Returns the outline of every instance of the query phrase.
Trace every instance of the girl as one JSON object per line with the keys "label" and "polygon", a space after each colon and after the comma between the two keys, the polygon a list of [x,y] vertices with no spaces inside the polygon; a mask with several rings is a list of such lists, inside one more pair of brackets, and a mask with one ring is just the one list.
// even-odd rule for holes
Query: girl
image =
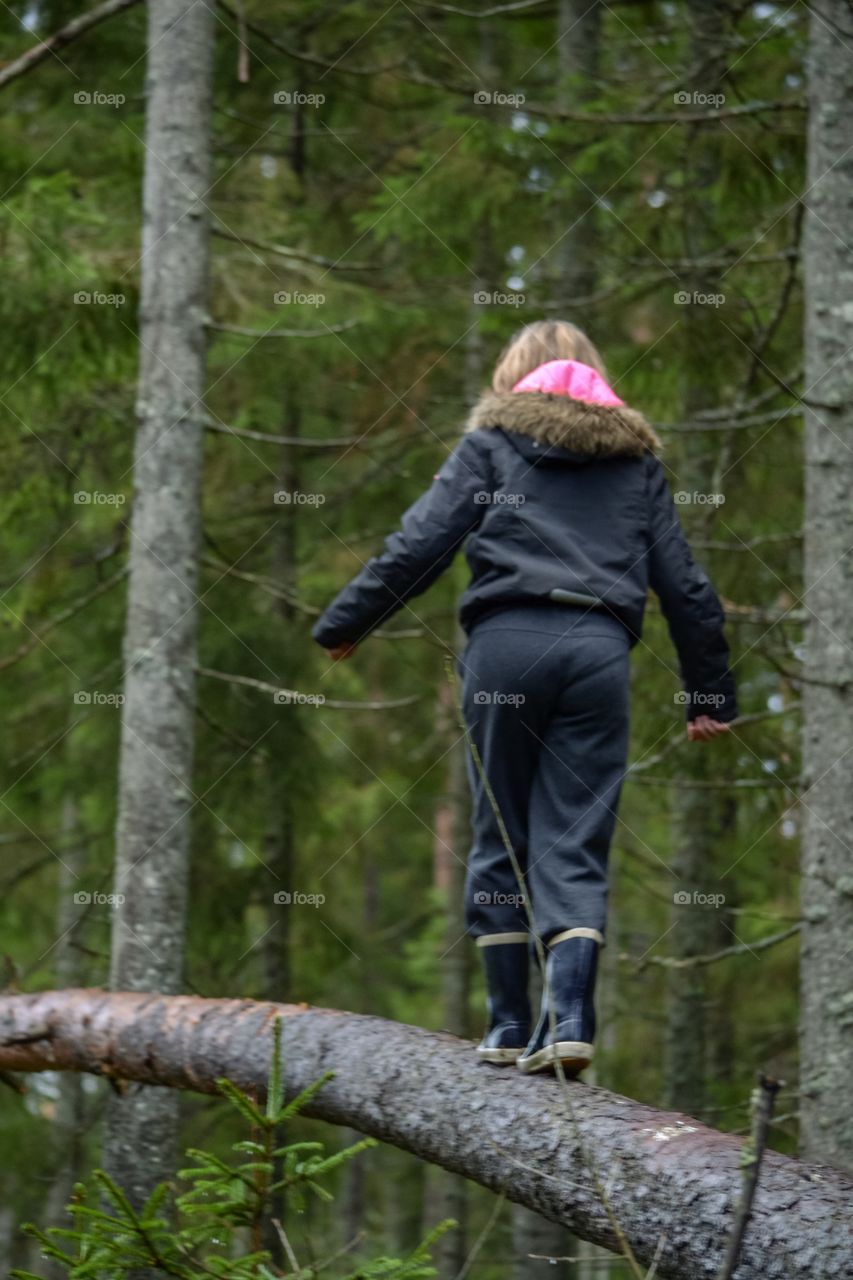
{"label": "girl", "polygon": [[[535,1072],[562,1062],[566,1074],[577,1075],[592,1059],[595,1024],[593,988],[606,925],[607,861],[627,759],[629,651],[640,639],[648,586],[658,595],[680,663],[689,740],[706,741],[727,730],[738,713],[720,602],[705,573],[695,564],[677,517],[652,426],[610,389],[601,356],[586,335],[568,322],[546,321],[526,325],[506,346],[495,368],[491,391],[484,393],[470,415],[461,441],[442,466],[429,490],[403,515],[401,528],[330,605],[313,628],[313,636],[337,660],[348,656],[366,635],[437,579],[464,542],[472,577],[461,601],[460,619],[469,641],[458,662],[465,720],[481,766],[468,756],[473,835],[466,884],[466,919],[484,960],[490,1024],[477,1051],[484,1060]],[[545,991],[538,1025],[532,1030],[527,984],[532,929],[546,954]],[[506,848],[483,775],[496,799],[514,854],[515,866]]]}

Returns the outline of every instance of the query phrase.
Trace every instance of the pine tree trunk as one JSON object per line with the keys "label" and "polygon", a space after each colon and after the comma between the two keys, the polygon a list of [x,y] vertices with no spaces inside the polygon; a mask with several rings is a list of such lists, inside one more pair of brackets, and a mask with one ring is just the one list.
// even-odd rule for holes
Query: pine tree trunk
{"label": "pine tree trunk", "polygon": [[[54,951],[56,983],[61,988],[83,985],[87,977],[82,959],[82,920],[87,905],[75,902],[75,892],[83,882],[84,844],[75,834],[78,822],[77,803],[72,794],[65,794],[61,807],[62,855],[57,864],[58,901],[56,915],[57,941]],[[45,1225],[67,1229],[73,1226],[73,1221],[67,1210],[74,1186],[83,1174],[83,1143],[86,1130],[85,1099],[82,1078],[71,1075],[61,1075],[59,1079],[53,1128],[53,1166],[55,1171],[47,1198]],[[64,1280],[68,1272],[57,1263],[45,1258],[39,1261],[50,1280]]]}
{"label": "pine tree trunk", "polygon": [[[690,784],[705,781],[714,768],[710,755],[699,746],[689,746],[672,802],[674,841],[670,950],[674,956],[685,959],[713,951],[718,944],[719,918],[716,909],[694,899],[694,894],[717,894],[718,853],[732,817],[729,799],[721,793]],[[670,969],[667,975],[666,1022],[664,1060],[664,1097],[666,1104],[700,1117],[704,1112],[710,1038],[709,999],[710,974],[704,966]],[[685,418],[718,402],[718,391],[706,358],[721,332],[715,309],[695,299],[715,292],[717,283],[695,268],[680,283],[692,299],[678,308],[684,342]],[[718,176],[719,138],[711,126],[690,127],[685,139],[684,249],[687,260],[702,260],[718,247],[710,189]],[[725,66],[725,36],[729,21],[719,0],[689,0],[691,70],[685,82],[690,90],[716,94],[722,89]],[[714,470],[712,460],[693,443],[674,478],[674,489],[707,493]],[[709,502],[698,508],[689,504],[681,508],[688,534],[710,535],[716,508]],[[701,74],[701,84],[690,79],[690,74]]]}
{"label": "pine tree trunk", "polygon": [[[286,1000],[292,992],[292,914],[288,906],[277,899],[277,893],[292,891],[298,887],[295,826],[292,795],[286,771],[290,762],[285,745],[270,751],[267,759],[268,819],[269,827],[265,843],[265,860],[268,870],[264,900],[267,928],[262,943],[265,994],[272,1000]],[[291,502],[277,505],[278,518],[272,543],[272,577],[281,587],[295,592],[298,584],[297,563],[297,505]],[[285,1266],[286,1256],[274,1219],[285,1220],[287,1192],[282,1188],[276,1204],[263,1222],[263,1242],[277,1265]],[[277,490],[292,493],[299,488],[299,472],[296,446],[283,443],[280,447]],[[286,397],[282,421],[282,434],[296,439],[300,433],[301,419],[298,399]],[[276,612],[285,630],[294,624],[295,611],[290,599],[277,599]],[[282,1160],[274,1160],[273,1180],[280,1181],[283,1171]],[[283,1126],[276,1134],[276,1145],[283,1146],[288,1138]],[[276,730],[281,736],[283,724]]]}
{"label": "pine tree trunk", "polygon": [[[265,902],[268,928],[263,944],[264,969],[266,992],[270,999],[287,999],[291,986],[291,913],[275,900],[275,892],[298,890],[293,807],[281,752],[272,751],[269,765],[270,827],[266,843],[266,860],[272,873],[271,886]],[[277,520],[273,545],[272,577],[283,588],[295,593],[298,585],[297,562],[297,503],[283,503],[277,507]],[[296,447],[286,444],[281,446],[278,469],[278,487],[280,491],[292,493],[300,487]],[[301,416],[296,399],[287,399],[281,430],[288,437],[297,438],[300,432]],[[294,624],[295,611],[289,598],[276,601],[276,611],[286,629]]]}
{"label": "pine tree trunk", "polygon": [[849,245],[853,220],[853,82],[850,51],[853,41],[851,9],[843,0],[823,0],[811,13],[807,195],[802,250],[805,287],[805,602],[809,615],[804,676],[802,906],[800,1083],[801,1145],[806,1156],[853,1170],[853,1111],[850,1106],[850,1082],[853,1077],[853,996],[851,942],[853,935],[853,877],[849,849],[853,819],[850,754],[853,749],[853,502],[853,262]]}
{"label": "pine tree trunk", "polygon": [[13,1265],[17,1265],[17,1260],[15,1256],[15,1244],[20,1238],[16,1210],[10,1205],[0,1206],[0,1274],[8,1275]]}
{"label": "pine tree trunk", "polygon": [[[469,840],[468,825],[468,786],[465,771],[465,744],[463,739],[453,746],[445,758],[445,791],[435,812],[434,831],[434,872],[436,888],[443,894],[446,921],[439,962],[442,994],[441,1026],[460,1036],[468,1036],[471,963],[471,942],[467,936],[464,907],[464,883]],[[464,1266],[468,1244],[466,1228],[468,1189],[464,1179],[449,1173],[441,1172],[435,1198],[437,1215],[441,1218],[452,1218],[460,1225],[440,1239],[435,1249],[440,1280],[452,1280]],[[453,690],[442,673],[438,711],[442,741],[451,741],[460,736]],[[457,628],[455,636],[457,650],[464,648],[465,638]]]}
{"label": "pine tree trunk", "polygon": [[[558,266],[557,298],[565,309],[566,317],[585,328],[588,323],[585,300],[594,294],[600,270],[597,193],[578,178],[559,207],[560,222],[555,257]],[[559,0],[557,11],[557,65],[559,80],[558,106],[577,110],[596,95],[600,61],[602,5],[599,0]]]}
{"label": "pine tree trunk", "polygon": [[[438,711],[443,739],[454,743],[446,757],[445,792],[436,810],[434,829],[434,873],[436,888],[444,895],[446,924],[441,958],[442,1022],[444,1028],[464,1037],[469,1036],[472,955],[465,919],[464,893],[470,838],[470,797],[466,769],[467,746],[460,725],[456,689],[442,675]],[[459,1226],[439,1239],[436,1255],[440,1280],[451,1280],[463,1270],[468,1249],[467,1224],[468,1189],[464,1179],[442,1172],[434,1192],[438,1217],[455,1219]],[[484,351],[480,307],[471,306],[472,325],[465,340],[465,395],[473,403],[484,381]],[[462,653],[468,640],[458,622],[454,627],[453,646],[456,653]],[[482,281],[475,281],[478,290]]]}
{"label": "pine tree trunk", "polygon": [[[116,889],[124,904],[115,912],[110,979],[113,989],[178,992],[182,985],[192,782],[196,647],[196,613],[208,261],[208,213],[204,203],[209,183],[214,12],[210,0],[149,0],[138,395],[129,589],[124,645],[125,666],[116,855]],[[175,1162],[178,1098],[161,1091],[133,1086],[123,1095],[113,1094],[108,1105],[104,1164],[138,1206],[157,1182],[171,1173]]]}

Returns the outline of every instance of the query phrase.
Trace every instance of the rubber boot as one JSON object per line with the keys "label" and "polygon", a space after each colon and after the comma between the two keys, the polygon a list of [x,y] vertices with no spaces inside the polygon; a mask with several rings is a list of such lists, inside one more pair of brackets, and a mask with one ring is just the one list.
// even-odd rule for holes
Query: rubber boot
{"label": "rubber boot", "polygon": [[528,934],[520,932],[486,935],[476,939],[483,959],[487,990],[488,1027],[476,1051],[482,1060],[495,1064],[509,1065],[517,1060],[530,1036],[531,1014],[528,993]]}
{"label": "rubber boot", "polygon": [[[552,937],[547,948],[546,976],[539,1021],[528,1045],[516,1061],[518,1068],[527,1074],[555,1068],[556,1062],[561,1061],[566,1076],[575,1076],[591,1062],[594,1052],[593,1043],[595,1032],[594,992],[599,948],[604,939],[597,930],[586,928],[568,929]],[[552,1010],[555,1024],[552,1031]]]}

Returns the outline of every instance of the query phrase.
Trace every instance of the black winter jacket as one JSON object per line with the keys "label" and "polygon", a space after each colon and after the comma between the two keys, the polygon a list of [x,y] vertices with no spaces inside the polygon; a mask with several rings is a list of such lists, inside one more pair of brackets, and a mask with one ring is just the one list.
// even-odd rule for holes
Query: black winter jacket
{"label": "black winter jacket", "polygon": [[411,506],[384,547],[329,605],[311,632],[317,642],[327,648],[360,640],[438,578],[464,543],[472,579],[461,600],[460,621],[467,632],[484,615],[511,604],[548,601],[554,588],[594,597],[626,625],[633,645],[640,639],[648,587],[656,592],[680,661],[688,720],[704,713],[726,722],[738,715],[720,602],[704,571],[694,561],[678,518],[663,466],[653,452],[660,442],[646,419],[630,408],[592,405],[560,395],[526,392],[484,395],[472,413],[461,442],[441,467],[430,489]]}

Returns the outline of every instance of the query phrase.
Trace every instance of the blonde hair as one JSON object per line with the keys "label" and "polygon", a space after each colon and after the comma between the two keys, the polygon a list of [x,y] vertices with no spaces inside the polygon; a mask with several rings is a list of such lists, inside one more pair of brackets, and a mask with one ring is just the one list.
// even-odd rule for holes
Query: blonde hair
{"label": "blonde hair", "polygon": [[607,381],[608,375],[603,360],[595,346],[583,331],[570,322],[557,320],[531,322],[513,336],[503,349],[496,364],[492,380],[492,388],[497,393],[509,392],[520,379],[542,364],[559,359],[576,360],[592,367]]}

